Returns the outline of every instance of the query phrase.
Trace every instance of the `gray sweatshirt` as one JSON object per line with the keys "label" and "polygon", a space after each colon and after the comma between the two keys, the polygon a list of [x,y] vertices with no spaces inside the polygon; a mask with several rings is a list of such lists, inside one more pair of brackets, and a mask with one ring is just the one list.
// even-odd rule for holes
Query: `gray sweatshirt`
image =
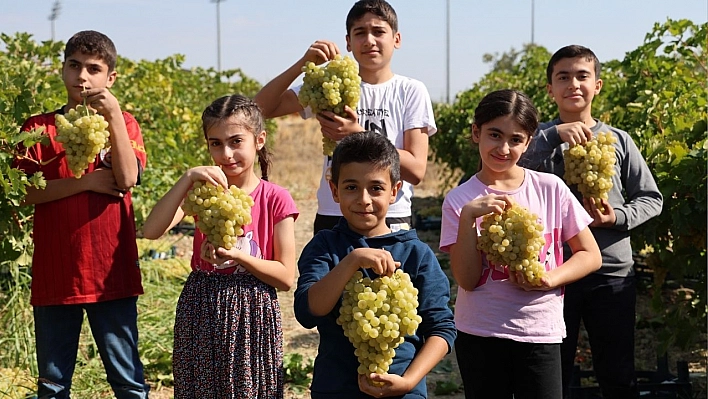
{"label": "gray sweatshirt", "polygon": [[[609,202],[617,216],[615,226],[608,228],[592,227],[590,228],[600,248],[603,261],[602,267],[595,273],[612,276],[624,277],[634,275],[632,252],[630,241],[630,230],[638,226],[661,213],[663,198],[650,171],[637,146],[626,132],[612,127],[596,120],[596,125],[590,129],[594,136],[601,132],[611,131],[618,140],[615,144],[616,161],[615,174],[612,178],[613,187],[609,193]],[[544,172],[553,173],[562,178],[564,174],[563,150],[569,148],[568,144],[561,141],[556,126],[562,123],[559,118],[540,125],[536,135],[532,139],[528,149],[519,162],[520,166]],[[574,184],[570,189],[582,203],[582,197]],[[564,251],[567,259],[572,252],[567,247]]]}

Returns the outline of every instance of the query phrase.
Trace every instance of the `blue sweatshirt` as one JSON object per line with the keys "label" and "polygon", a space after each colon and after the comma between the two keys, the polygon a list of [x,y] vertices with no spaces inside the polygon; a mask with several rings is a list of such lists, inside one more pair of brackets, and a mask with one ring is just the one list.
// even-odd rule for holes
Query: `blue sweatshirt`
{"label": "blue sweatshirt", "polygon": [[[319,317],[310,312],[308,302],[309,288],[323,277],[354,249],[363,247],[382,248],[390,252],[395,261],[401,262],[401,268],[410,275],[414,285],[418,290],[418,313],[423,319],[414,336],[406,336],[405,341],[396,350],[395,357],[388,374],[403,374],[428,336],[439,336],[447,341],[449,351],[456,337],[453,313],[448,306],[450,295],[450,283],[431,248],[419,239],[415,230],[403,230],[376,237],[365,237],[349,229],[346,221],[343,217],[335,228],[318,232],[303,250],[298,262],[299,274],[295,295],[294,310],[298,322],[306,328],[317,327],[320,338],[311,387],[312,399],[325,398],[342,399],[371,397],[358,390],[358,365],[353,346],[344,335],[342,327],[336,323],[342,299],[328,315]],[[427,390],[424,377],[413,390],[402,398],[427,398]],[[373,279],[379,277],[368,269],[359,269],[363,274]]]}
{"label": "blue sweatshirt", "polygon": [[[612,177],[613,186],[609,193],[609,204],[613,208],[617,218],[614,226],[608,228],[590,227],[601,251],[603,263],[601,269],[594,273],[620,277],[630,276],[634,274],[632,252],[630,241],[630,230],[638,226],[661,213],[663,202],[663,198],[649,169],[639,150],[628,133],[595,120],[596,124],[590,129],[595,137],[599,132],[611,132],[618,139],[614,145],[616,154],[615,173]],[[557,126],[562,123],[559,118],[549,122],[541,124],[528,149],[519,162],[520,166],[544,172],[552,173],[562,178],[564,174],[563,150],[570,146],[562,141],[558,133]],[[582,203],[582,196],[577,189],[577,185],[572,185],[571,190]],[[568,257],[573,253],[566,247],[564,254]]]}

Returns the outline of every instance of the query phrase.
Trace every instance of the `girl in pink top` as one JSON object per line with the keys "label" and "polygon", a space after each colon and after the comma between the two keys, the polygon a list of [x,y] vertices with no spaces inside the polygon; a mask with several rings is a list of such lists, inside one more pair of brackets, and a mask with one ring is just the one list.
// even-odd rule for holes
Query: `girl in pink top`
{"label": "girl in pink top", "polygon": [[[203,166],[189,169],[156,205],[145,222],[143,232],[146,238],[157,239],[184,217],[181,207],[184,198],[194,182],[204,181],[225,187],[235,185],[248,193],[255,200],[251,211],[252,223],[243,227],[244,232],[233,249],[215,248],[197,227],[195,233],[191,272],[186,282],[177,305],[174,334],[173,369],[175,384],[175,398],[283,398],[283,342],[279,304],[276,289],[288,291],[294,282],[295,265],[294,220],[299,216],[294,202],[287,190],[266,180],[269,163],[263,117],[257,105],[246,97],[234,95],[219,98],[206,108],[202,116],[203,128],[210,154],[217,166]],[[257,159],[263,178],[257,177],[253,169]]]}
{"label": "girl in pink top", "polygon": [[[564,183],[555,175],[535,172],[518,166],[517,161],[526,150],[538,124],[537,111],[526,94],[513,90],[494,91],[484,97],[476,109],[472,129],[472,139],[479,147],[481,169],[467,181],[450,191],[444,200],[440,249],[450,253],[451,270],[458,285],[458,293],[455,306],[455,319],[458,335],[455,345],[457,358],[467,398],[561,398],[560,344],[565,334],[562,307],[562,287],[598,269],[601,264],[600,251],[587,226],[593,221]],[[545,265],[546,273],[539,286],[531,285],[520,272],[509,273],[507,266],[490,263],[477,247],[481,217],[491,213],[500,213],[514,202],[537,215],[544,228],[545,245],[539,255],[540,262]],[[563,242],[567,242],[573,251],[573,256],[563,264]]]}

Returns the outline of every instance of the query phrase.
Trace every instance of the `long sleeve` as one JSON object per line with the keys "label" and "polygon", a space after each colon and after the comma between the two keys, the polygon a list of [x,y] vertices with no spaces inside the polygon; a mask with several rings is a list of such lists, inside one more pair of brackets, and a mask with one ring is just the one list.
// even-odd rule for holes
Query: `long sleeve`
{"label": "long sleeve", "polygon": [[297,287],[294,296],[294,313],[297,320],[302,326],[309,329],[316,327],[322,321],[322,317],[314,316],[310,310],[308,300],[309,292],[309,288],[324,277],[336,263],[332,255],[335,255],[331,249],[326,247],[326,241],[322,240],[320,236],[315,236],[305,247],[302,252],[298,261],[299,277],[298,276]]}
{"label": "long sleeve", "polygon": [[431,336],[438,336],[448,341],[448,353],[454,344],[456,336],[456,331],[453,314],[448,305],[450,298],[450,284],[449,280],[441,268],[434,254],[431,250],[422,257],[417,275],[414,284],[419,290],[418,296],[419,300],[418,314],[423,318],[417,333],[426,339]]}
{"label": "long sleeve", "polygon": [[626,133],[617,136],[624,140],[623,147],[625,148],[624,159],[621,165],[621,171],[620,175],[626,198],[623,204],[613,204],[617,218],[615,227],[620,230],[631,230],[661,213],[663,204],[663,197],[645,161],[636,145]]}
{"label": "long sleeve", "polygon": [[[562,142],[557,130],[558,119],[541,125],[536,133],[533,137],[526,152],[522,156],[517,165],[530,169],[549,173],[553,173],[562,177],[563,172],[562,167]],[[561,169],[557,169],[560,163]]]}

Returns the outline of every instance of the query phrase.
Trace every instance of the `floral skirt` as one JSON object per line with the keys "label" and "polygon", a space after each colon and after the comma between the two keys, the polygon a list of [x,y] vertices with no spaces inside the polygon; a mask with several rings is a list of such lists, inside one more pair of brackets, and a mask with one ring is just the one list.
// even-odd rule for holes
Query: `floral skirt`
{"label": "floral skirt", "polygon": [[283,342],[280,309],[275,288],[263,282],[250,274],[221,274],[193,271],[189,276],[178,301],[174,331],[173,371],[175,384],[174,399],[244,398],[279,399],[283,397]]}

